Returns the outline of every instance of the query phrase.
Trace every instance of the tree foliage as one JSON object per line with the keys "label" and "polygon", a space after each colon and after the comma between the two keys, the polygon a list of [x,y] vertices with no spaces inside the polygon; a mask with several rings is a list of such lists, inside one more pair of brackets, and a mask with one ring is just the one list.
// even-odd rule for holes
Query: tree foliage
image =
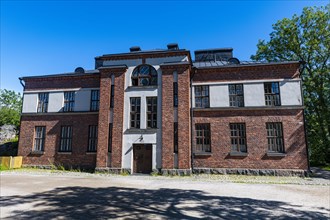
{"label": "tree foliage", "polygon": [[0,90],[0,126],[1,126],[5,124],[11,124],[17,126],[19,126],[20,120],[20,116],[22,104],[22,99],[21,94],[14,91],[3,89],[5,90]]}
{"label": "tree foliage", "polygon": [[291,19],[285,18],[273,25],[273,31],[271,32],[269,41],[259,40],[256,54],[251,56],[251,59],[261,61],[287,61],[298,60],[306,63],[302,74],[305,110],[307,122],[307,133],[311,156],[311,161],[319,163],[330,163],[330,59],[330,4],[320,7],[305,7],[301,15],[294,15]]}

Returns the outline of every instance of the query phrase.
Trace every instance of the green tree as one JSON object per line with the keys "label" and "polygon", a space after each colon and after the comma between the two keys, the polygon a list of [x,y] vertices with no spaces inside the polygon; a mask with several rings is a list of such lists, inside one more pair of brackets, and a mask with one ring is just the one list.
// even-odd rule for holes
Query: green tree
{"label": "green tree", "polygon": [[20,123],[20,116],[22,104],[22,99],[21,94],[14,91],[3,89],[5,90],[0,90],[0,126],[1,126],[5,124],[10,124],[14,125],[18,127]]}
{"label": "green tree", "polygon": [[256,54],[251,56],[251,60],[264,61],[288,61],[297,60],[306,62],[302,75],[304,96],[305,110],[307,122],[307,133],[311,156],[311,162],[318,163],[330,163],[330,68],[330,4],[320,7],[305,7],[301,15],[294,15],[291,19],[285,18],[273,25],[273,31],[271,32],[269,41],[259,40]]}

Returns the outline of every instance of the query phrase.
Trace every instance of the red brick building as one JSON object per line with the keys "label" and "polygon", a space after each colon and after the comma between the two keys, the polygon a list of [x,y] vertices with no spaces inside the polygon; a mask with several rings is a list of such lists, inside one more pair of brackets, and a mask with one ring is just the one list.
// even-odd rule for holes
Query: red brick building
{"label": "red brick building", "polygon": [[188,174],[192,172],[201,173],[231,173],[275,175],[303,174],[308,168],[307,150],[305,140],[302,93],[301,94],[300,63],[295,61],[274,63],[252,62],[241,62],[233,56],[232,48],[227,48],[195,51],[195,62],[191,58],[190,51],[181,49],[175,44],[170,44],[166,50],[141,51],[139,47],[132,47],[128,53],[102,55],[95,58],[95,69],[90,72],[78,67],[73,73],[39,76],[20,77],[24,87],[23,108],[21,120],[19,147],[19,155],[24,156],[23,163],[27,166],[48,166],[52,164],[117,172],[124,170],[134,173],[149,173],[155,170],[168,173]]}

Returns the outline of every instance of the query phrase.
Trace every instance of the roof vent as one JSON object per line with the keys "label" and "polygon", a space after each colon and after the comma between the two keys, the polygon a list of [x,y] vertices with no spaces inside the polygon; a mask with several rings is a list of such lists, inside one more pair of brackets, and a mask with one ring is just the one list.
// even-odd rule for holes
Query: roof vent
{"label": "roof vent", "polygon": [[77,73],[85,73],[85,72],[84,68],[80,67],[77,67],[74,72]]}
{"label": "roof vent", "polygon": [[239,59],[233,57],[228,59],[229,64],[240,64],[240,63]]}
{"label": "roof vent", "polygon": [[171,43],[167,45],[168,50],[179,50],[179,47],[177,43]]}
{"label": "roof vent", "polygon": [[134,52],[141,51],[141,48],[138,46],[134,46],[130,48],[130,52]]}

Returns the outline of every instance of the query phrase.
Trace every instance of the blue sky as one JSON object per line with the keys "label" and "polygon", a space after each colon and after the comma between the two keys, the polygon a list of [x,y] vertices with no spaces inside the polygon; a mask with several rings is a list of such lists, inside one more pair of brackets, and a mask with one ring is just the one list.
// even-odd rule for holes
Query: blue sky
{"label": "blue sky", "polygon": [[293,14],[300,14],[303,7],[327,5],[328,1],[300,1],[296,0],[258,1],[138,1],[40,1],[31,1],[1,0],[1,69],[0,88],[22,92],[22,88],[17,77],[23,76],[53,74],[58,73],[71,72],[78,66],[88,69],[94,69],[94,57],[102,54],[128,52],[130,47],[137,45],[144,49],[166,48],[167,43],[177,42],[180,48],[193,51],[199,49],[230,47],[234,47],[234,56],[242,60],[249,60],[250,56],[256,52],[256,45],[259,39],[269,39],[269,34],[272,30],[272,25],[277,21],[286,17],[291,18]]}

